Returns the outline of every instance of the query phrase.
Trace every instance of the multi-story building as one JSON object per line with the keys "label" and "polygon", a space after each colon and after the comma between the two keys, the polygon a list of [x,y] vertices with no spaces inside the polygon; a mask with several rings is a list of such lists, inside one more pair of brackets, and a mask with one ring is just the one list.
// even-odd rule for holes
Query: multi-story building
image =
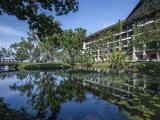
{"label": "multi-story building", "polygon": [[[117,23],[101,30],[90,35],[85,38],[83,45],[83,49],[88,52],[85,53],[90,53],[92,57],[92,60],[97,61],[104,61],[108,59],[108,55],[113,51],[113,45],[115,50],[122,50],[123,52],[128,54],[130,60],[135,61],[143,60],[150,61],[160,61],[160,42],[156,41],[148,44],[144,44],[142,45],[144,49],[140,49],[133,47],[129,47],[129,43],[134,40],[134,35],[135,37],[134,31],[133,29],[135,24],[138,26],[142,27],[148,24],[150,24],[160,19],[160,9],[156,9],[151,12],[144,14],[144,8],[146,7],[143,1],[144,0],[141,0],[129,15],[125,20],[121,21],[122,26],[120,27],[122,28],[121,31],[117,30],[117,26],[119,26],[119,23]],[[107,31],[111,31],[113,35],[114,39],[113,41],[113,39],[109,41]],[[153,2],[157,0],[151,0]],[[91,49],[94,47],[95,47],[95,49]]]}

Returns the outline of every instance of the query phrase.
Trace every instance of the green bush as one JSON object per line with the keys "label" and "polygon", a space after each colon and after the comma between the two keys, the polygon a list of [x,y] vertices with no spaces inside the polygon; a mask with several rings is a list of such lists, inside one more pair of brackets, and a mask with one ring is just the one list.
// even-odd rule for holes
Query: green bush
{"label": "green bush", "polygon": [[160,62],[141,62],[137,64],[136,67],[139,72],[149,73],[157,75],[160,75],[160,71],[159,73],[160,69]]}
{"label": "green bush", "polygon": [[24,66],[20,68],[22,69],[23,67],[23,69],[32,70],[45,70],[48,69],[46,70],[51,69],[57,69],[68,68],[72,67],[68,64],[60,63],[29,63],[31,64],[22,65]]}

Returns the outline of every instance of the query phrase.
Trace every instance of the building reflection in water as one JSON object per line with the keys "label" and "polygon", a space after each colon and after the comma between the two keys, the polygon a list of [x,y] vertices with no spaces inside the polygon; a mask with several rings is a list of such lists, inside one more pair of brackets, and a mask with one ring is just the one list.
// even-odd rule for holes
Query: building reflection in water
{"label": "building reflection in water", "polygon": [[160,120],[160,77],[158,76],[152,76],[135,74],[125,75],[115,75],[103,74],[98,72],[96,73],[86,74],[82,76],[78,76],[83,78],[83,85],[87,88],[92,91],[94,91],[94,94],[100,96],[104,99],[120,106],[121,107],[125,108],[128,112],[127,114],[132,118],[130,119],[147,119]]}
{"label": "building reflection in water", "polygon": [[35,118],[41,118],[56,119],[61,109],[61,105],[68,101],[72,101],[81,103],[86,101],[85,93],[90,92],[102,99],[118,106],[120,110],[125,110],[125,114],[127,114],[130,119],[147,119],[160,120],[160,76],[153,76],[134,74],[111,74],[103,72],[88,71],[78,70],[71,70],[63,71],[58,70],[53,72],[28,72],[0,73],[0,80],[12,78],[18,79],[14,84],[10,85],[10,89],[14,91],[18,91],[22,94],[25,94],[27,97],[27,103],[31,105],[36,112]]}

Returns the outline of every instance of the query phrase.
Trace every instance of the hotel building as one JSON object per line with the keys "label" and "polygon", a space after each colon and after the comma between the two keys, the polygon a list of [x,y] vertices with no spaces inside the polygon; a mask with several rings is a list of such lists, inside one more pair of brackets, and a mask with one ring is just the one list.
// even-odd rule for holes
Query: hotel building
{"label": "hotel building", "polygon": [[[129,56],[129,60],[132,61],[160,61],[160,42],[156,41],[151,43],[143,44],[143,49],[141,49],[134,47],[129,47],[129,43],[134,40],[134,29],[133,29],[135,24],[138,26],[142,27],[148,24],[150,24],[160,19],[160,10],[158,9],[155,10],[149,13],[144,15],[144,10],[145,6],[144,2],[140,1],[129,15],[125,20],[121,21],[122,26],[121,32],[117,31],[117,25],[118,27],[119,23],[117,23],[101,30],[94,33],[86,37],[86,38],[83,43],[83,47],[84,51],[89,51],[85,53],[87,54],[88,52],[92,56],[92,60],[96,61],[97,62],[102,62],[107,60],[108,58],[109,52],[110,54],[113,50],[113,46],[114,44],[114,49],[119,50],[121,50]],[[114,35],[114,40],[109,41],[107,38],[110,37],[106,34],[107,32],[108,31],[112,31],[113,37]],[[94,45],[96,49],[92,49],[92,48]],[[157,0],[151,0],[153,2]],[[105,42],[105,46],[104,44]]]}

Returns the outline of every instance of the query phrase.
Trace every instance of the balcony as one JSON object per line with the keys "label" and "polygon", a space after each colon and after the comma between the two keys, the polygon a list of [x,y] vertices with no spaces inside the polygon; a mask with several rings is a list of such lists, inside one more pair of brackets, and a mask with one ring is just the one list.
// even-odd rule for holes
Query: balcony
{"label": "balcony", "polygon": [[125,46],[128,45],[128,41],[126,40],[122,41],[121,42],[121,46]]}

